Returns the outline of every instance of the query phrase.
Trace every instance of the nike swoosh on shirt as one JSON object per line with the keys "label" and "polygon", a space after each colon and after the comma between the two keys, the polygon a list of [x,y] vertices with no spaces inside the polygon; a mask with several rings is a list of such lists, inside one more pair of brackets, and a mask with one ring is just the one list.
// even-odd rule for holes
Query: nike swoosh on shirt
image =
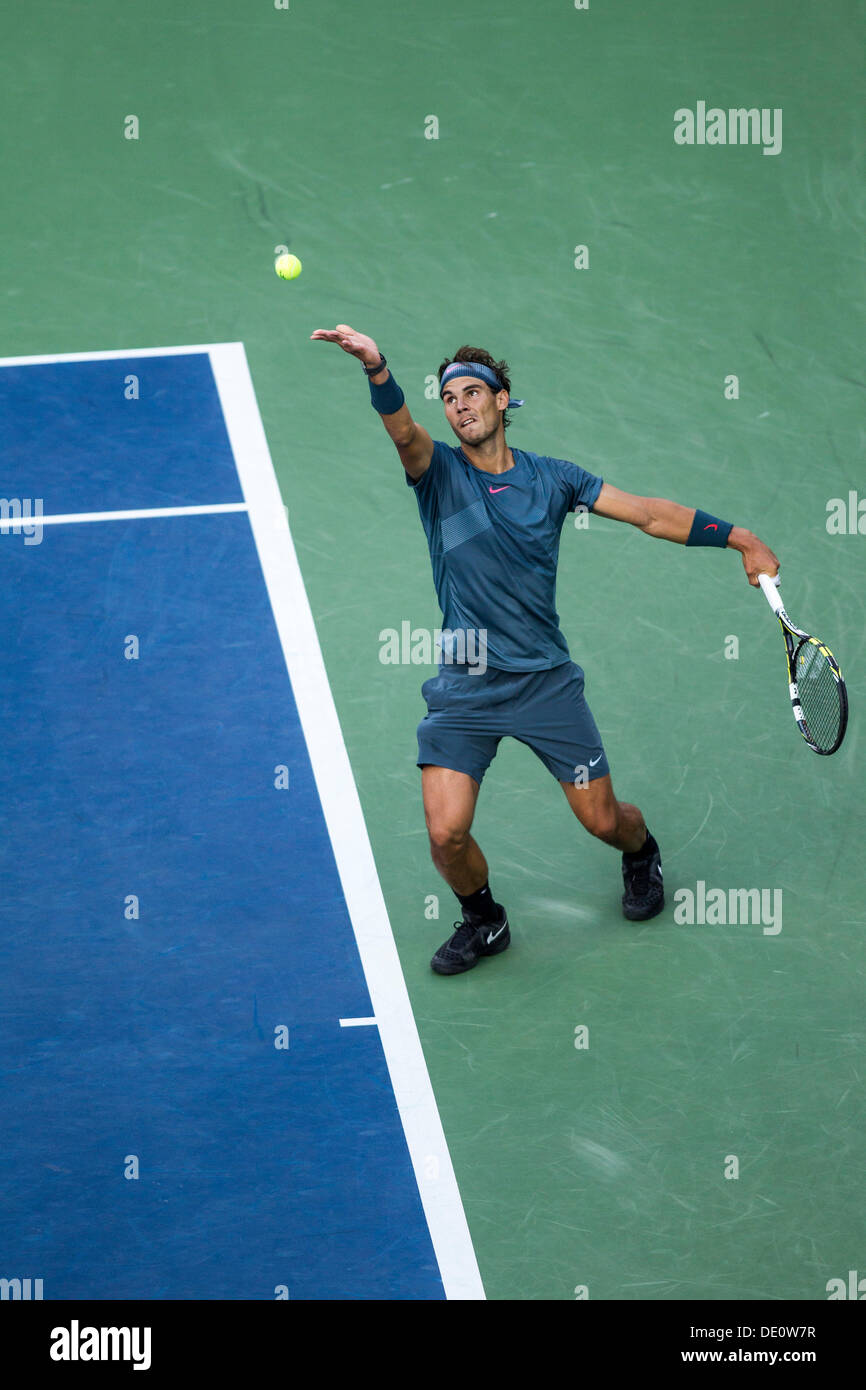
{"label": "nike swoosh on shirt", "polygon": [[590,767],[594,767],[601,759],[603,755],[599,755],[595,760],[590,760],[589,765]]}
{"label": "nike swoosh on shirt", "polygon": [[503,485],[503,486],[495,488],[490,485],[489,490],[492,494],[502,490],[505,490],[506,487],[510,487],[510,485]]}

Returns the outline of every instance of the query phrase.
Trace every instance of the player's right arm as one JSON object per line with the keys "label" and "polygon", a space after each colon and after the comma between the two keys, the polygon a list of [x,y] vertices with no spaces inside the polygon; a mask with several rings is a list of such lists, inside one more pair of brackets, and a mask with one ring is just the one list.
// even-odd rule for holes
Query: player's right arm
{"label": "player's right arm", "polygon": [[[414,421],[405,402],[396,413],[381,415],[383,425],[394,443],[407,474],[414,480],[420,478],[430,465],[433,451],[433,441],[428,432]],[[348,325],[339,323],[334,330],[317,330],[311,335],[311,339],[338,343],[344,351],[357,358],[367,367],[375,365],[383,357],[373,339],[357,332]],[[370,379],[375,386],[387,382],[390,374],[387,365],[380,373]]]}

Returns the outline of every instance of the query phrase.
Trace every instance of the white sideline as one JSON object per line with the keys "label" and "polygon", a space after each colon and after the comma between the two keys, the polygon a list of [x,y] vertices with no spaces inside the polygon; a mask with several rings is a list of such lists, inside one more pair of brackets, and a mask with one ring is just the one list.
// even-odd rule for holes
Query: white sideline
{"label": "white sideline", "polygon": [[263,427],[242,342],[210,347],[211,361],[265,579],[367,983],[422,1202],[447,1299],[484,1299],[476,1258],[391,929],[358,795]]}

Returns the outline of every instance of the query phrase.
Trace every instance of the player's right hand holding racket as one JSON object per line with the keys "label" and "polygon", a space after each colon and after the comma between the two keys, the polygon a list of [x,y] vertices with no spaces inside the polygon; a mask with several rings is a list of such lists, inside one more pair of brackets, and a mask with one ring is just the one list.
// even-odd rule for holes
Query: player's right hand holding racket
{"label": "player's right hand holding racket", "polygon": [[844,737],[848,716],[847,692],[840,668],[833,654],[823,642],[794,625],[785,611],[778,588],[778,578],[760,572],[758,582],[768,602],[778,618],[785,639],[789,678],[789,691],[796,724],[807,745],[820,755],[829,755],[838,750]]}

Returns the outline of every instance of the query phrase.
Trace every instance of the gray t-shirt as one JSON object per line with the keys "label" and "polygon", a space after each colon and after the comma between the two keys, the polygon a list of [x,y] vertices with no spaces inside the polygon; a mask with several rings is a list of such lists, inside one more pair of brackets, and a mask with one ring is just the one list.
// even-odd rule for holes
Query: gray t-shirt
{"label": "gray t-shirt", "polygon": [[513,672],[549,669],[571,659],[555,607],[556,574],[561,530],[565,515],[581,506],[591,510],[604,481],[574,464],[511,447],[515,465],[499,476],[473,466],[460,448],[435,440],[431,464],[417,481],[406,475],[407,484],[414,489],[432,560],[434,581],[446,632],[468,634],[466,650],[486,630],[486,664]]}

